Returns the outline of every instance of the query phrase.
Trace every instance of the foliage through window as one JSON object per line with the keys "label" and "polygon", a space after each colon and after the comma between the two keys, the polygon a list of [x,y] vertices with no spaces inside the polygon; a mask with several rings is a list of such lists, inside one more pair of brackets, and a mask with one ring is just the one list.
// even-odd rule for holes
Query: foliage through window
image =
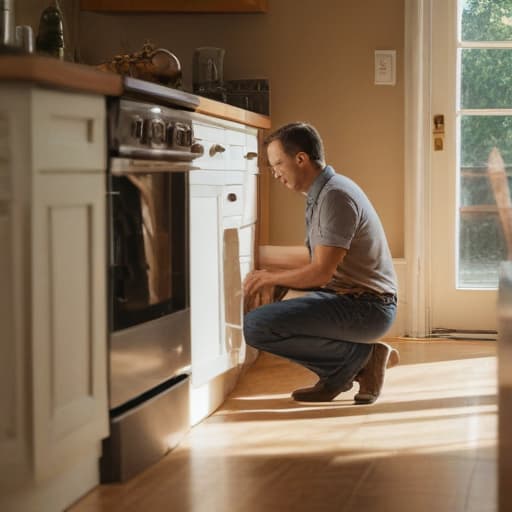
{"label": "foliage through window", "polygon": [[[480,288],[496,287],[498,279],[498,263],[507,257],[502,231],[497,213],[476,213],[475,208],[491,208],[495,203],[494,198],[486,172],[488,156],[493,147],[498,147],[506,165],[512,172],[512,0],[460,0],[461,12],[461,41],[459,45],[460,71],[460,113],[458,117],[460,130],[459,243],[459,286],[463,288]],[[508,178],[510,188],[512,189],[512,177]]]}

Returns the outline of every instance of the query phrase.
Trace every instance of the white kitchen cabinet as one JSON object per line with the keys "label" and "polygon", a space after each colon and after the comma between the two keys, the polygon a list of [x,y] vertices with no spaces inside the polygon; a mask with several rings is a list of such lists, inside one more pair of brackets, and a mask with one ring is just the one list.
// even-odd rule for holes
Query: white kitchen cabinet
{"label": "white kitchen cabinet", "polygon": [[26,85],[18,87],[3,85],[0,96],[0,276],[0,309],[2,332],[0,347],[0,411],[0,510],[61,510],[99,482],[98,461],[101,451],[101,440],[108,435],[107,373],[106,364],[107,333],[106,320],[106,250],[105,175],[106,168],[105,101],[103,97],[44,90]]}
{"label": "white kitchen cabinet", "polygon": [[[191,298],[192,374],[192,381],[195,386],[201,385],[239,364],[238,354],[241,342],[242,302],[238,229],[241,223],[243,210],[242,202],[243,192],[241,185],[209,185],[191,184],[190,218]],[[229,175],[216,175],[219,180],[229,181]],[[233,201],[227,198],[234,194],[237,199]]]}
{"label": "white kitchen cabinet", "polygon": [[33,449],[34,470],[37,478],[46,478],[67,467],[70,459],[79,460],[85,447],[94,445],[108,434],[106,390],[106,310],[105,285],[106,281],[105,248],[105,178],[102,174],[46,175],[35,179],[32,213],[32,324],[34,335],[31,350],[34,363],[32,367],[34,424]]}
{"label": "white kitchen cabinet", "polygon": [[190,275],[191,293],[191,321],[193,380],[194,385],[200,385],[216,375],[227,369],[223,359],[223,353],[221,345],[222,311],[221,273],[219,271],[222,259],[221,244],[222,222],[222,187],[207,185],[191,185],[190,190],[191,197],[190,204],[190,251],[191,271]]}
{"label": "white kitchen cabinet", "polygon": [[191,293],[192,383],[194,387],[203,386],[211,380],[233,368],[239,367],[244,361],[245,353],[242,331],[243,315],[242,278],[253,265],[253,252],[257,206],[257,130],[240,124],[196,115],[194,130],[194,139],[206,149],[204,155],[193,163],[202,169],[190,173],[190,213]]}

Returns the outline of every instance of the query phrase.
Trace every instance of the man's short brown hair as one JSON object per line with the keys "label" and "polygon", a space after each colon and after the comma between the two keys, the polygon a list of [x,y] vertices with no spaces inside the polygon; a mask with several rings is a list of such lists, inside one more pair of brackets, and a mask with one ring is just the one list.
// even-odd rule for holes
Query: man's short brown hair
{"label": "man's short brown hair", "polygon": [[325,160],[323,144],[322,140],[318,132],[312,125],[302,122],[296,122],[282,126],[267,137],[263,143],[267,146],[274,141],[280,141],[286,154],[293,156],[300,152],[306,153],[312,162],[322,169],[325,165]]}

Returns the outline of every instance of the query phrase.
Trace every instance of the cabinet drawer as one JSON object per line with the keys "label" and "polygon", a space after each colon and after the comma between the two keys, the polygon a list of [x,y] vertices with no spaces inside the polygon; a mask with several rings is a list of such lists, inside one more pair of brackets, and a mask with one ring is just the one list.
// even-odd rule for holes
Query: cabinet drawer
{"label": "cabinet drawer", "polygon": [[258,160],[256,151],[249,151],[247,147],[243,145],[225,144],[221,144],[208,141],[200,141],[204,148],[204,155],[194,160],[194,165],[206,170],[231,171],[258,173]]}
{"label": "cabinet drawer", "polygon": [[222,208],[222,216],[234,216],[243,214],[243,185],[232,185],[224,187],[223,191]]}
{"label": "cabinet drawer", "polygon": [[194,122],[193,124],[194,138],[199,142],[207,142],[205,141],[215,142],[221,144],[225,142],[225,130],[220,127]]}
{"label": "cabinet drawer", "polygon": [[105,98],[96,96],[71,94],[59,92],[40,90],[34,90],[33,95],[33,119],[32,126],[38,128],[32,132],[34,152],[33,156],[34,168],[35,172],[92,172],[104,172],[106,168],[106,111]]}
{"label": "cabinet drawer", "polygon": [[189,173],[189,185],[222,185],[226,186],[235,185],[241,185],[245,183],[245,174],[241,172],[230,172],[211,170],[195,170]]}
{"label": "cabinet drawer", "polygon": [[247,162],[246,155],[247,153],[245,145],[238,145],[230,144],[227,149],[228,153],[227,158],[227,169],[237,171],[246,171],[247,167]]}
{"label": "cabinet drawer", "polygon": [[229,158],[226,144],[223,142],[214,142],[210,140],[200,140],[199,142],[204,148],[204,155],[194,160],[194,165],[201,169],[210,170],[216,170],[221,171],[229,169],[230,167],[227,163]]}
{"label": "cabinet drawer", "polygon": [[245,146],[246,140],[246,136],[244,131],[240,131],[232,129],[227,129],[226,132],[226,142],[231,145],[244,146]]}

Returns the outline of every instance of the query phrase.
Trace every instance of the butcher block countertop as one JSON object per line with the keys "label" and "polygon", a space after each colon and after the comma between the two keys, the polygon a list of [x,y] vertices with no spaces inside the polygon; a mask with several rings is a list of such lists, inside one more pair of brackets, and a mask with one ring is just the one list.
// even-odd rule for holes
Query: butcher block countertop
{"label": "butcher block countertop", "polygon": [[269,129],[271,125],[270,117],[260,114],[242,109],[231,105],[216,101],[207,98],[199,97],[200,102],[196,110],[198,112],[229,120],[240,122],[240,123],[258,128]]}
{"label": "butcher block countertop", "polygon": [[88,66],[65,62],[54,58],[31,55],[21,56],[1,55],[0,60],[0,81],[30,82],[53,88],[71,90],[79,92],[86,92],[108,96],[120,96],[123,91],[122,77],[111,73],[106,73]]}
{"label": "butcher block countertop", "polygon": [[[110,96],[120,96],[127,93],[124,78],[113,73],[100,71],[90,66],[66,62],[52,58],[35,55],[0,55],[0,81],[21,82],[30,82],[45,87]],[[271,125],[269,117],[226,104],[197,96],[198,104],[194,109],[198,112],[260,128],[268,129]],[[146,82],[149,91],[159,90],[159,98],[172,105],[174,95],[178,95],[182,92],[166,87]],[[144,99],[144,93],[139,91],[138,96]],[[147,96],[149,101],[150,92]]]}

